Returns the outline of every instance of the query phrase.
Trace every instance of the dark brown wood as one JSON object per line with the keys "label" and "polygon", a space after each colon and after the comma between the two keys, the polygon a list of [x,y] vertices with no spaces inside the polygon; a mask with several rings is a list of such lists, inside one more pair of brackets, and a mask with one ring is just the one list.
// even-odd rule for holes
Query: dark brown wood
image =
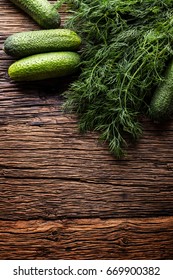
{"label": "dark brown wood", "polygon": [[168,218],[118,219],[110,219],[103,220],[97,219],[67,220],[45,221],[41,220],[9,222],[0,221],[0,251],[1,259],[18,259],[22,258],[27,259],[62,259],[94,259],[171,259],[173,256],[173,248],[172,244],[173,232],[173,217]]}
{"label": "dark brown wood", "polygon": [[[146,118],[142,119],[144,133],[138,143],[129,146],[127,150],[128,154],[124,159],[118,160],[110,153],[106,144],[98,143],[98,135],[94,133],[79,135],[76,116],[64,112],[62,108],[63,102],[62,92],[68,88],[71,78],[57,79],[47,81],[26,83],[16,83],[10,80],[7,73],[8,66],[15,60],[3,53],[3,43],[9,34],[22,31],[39,29],[38,25],[9,1],[1,0],[0,5],[0,166],[0,258],[50,259],[61,258],[82,259],[86,257],[90,259],[97,258],[111,259],[118,258],[164,259],[173,257],[173,132],[173,121],[163,125],[153,123]],[[62,21],[62,26],[67,15],[65,4],[60,10]]]}

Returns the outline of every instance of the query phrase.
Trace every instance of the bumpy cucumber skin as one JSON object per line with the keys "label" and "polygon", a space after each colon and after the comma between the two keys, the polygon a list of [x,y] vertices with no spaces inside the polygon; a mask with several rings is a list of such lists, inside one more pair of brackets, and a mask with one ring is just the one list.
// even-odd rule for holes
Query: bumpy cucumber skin
{"label": "bumpy cucumber skin", "polygon": [[166,73],[165,78],[161,85],[157,88],[152,98],[149,109],[149,114],[152,119],[156,121],[163,121],[170,118],[170,117],[173,113],[173,61],[172,61],[168,68],[167,72]]}
{"label": "bumpy cucumber skin", "polygon": [[52,5],[46,0],[9,0],[24,11],[29,15],[42,27],[47,29],[56,28],[60,26],[61,21],[60,16],[55,7]]}
{"label": "bumpy cucumber skin", "polygon": [[61,77],[69,75],[75,73],[78,69],[78,68],[80,61],[80,57],[78,53],[74,52],[49,52],[51,53],[38,54],[23,58],[17,61],[10,66],[8,70],[8,75],[9,73],[10,78],[16,81],[30,81],[41,80],[51,78]]}
{"label": "bumpy cucumber skin", "polygon": [[78,49],[81,43],[81,39],[74,31],[67,29],[52,29],[48,30],[43,30],[24,32],[16,33],[10,36],[5,40],[4,45],[4,51],[9,55],[19,58],[35,54],[58,51],[74,51]]}

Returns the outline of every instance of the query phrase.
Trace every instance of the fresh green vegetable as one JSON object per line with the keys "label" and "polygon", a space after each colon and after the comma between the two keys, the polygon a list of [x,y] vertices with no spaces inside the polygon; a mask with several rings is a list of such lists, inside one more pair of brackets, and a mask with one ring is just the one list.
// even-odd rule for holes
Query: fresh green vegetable
{"label": "fresh green vegetable", "polygon": [[100,139],[109,143],[110,150],[118,157],[123,156],[125,146],[131,138],[137,139],[142,134],[141,122],[138,120],[140,115],[148,112],[148,102],[156,85],[162,81],[164,72],[173,53],[172,47],[173,43],[173,1],[167,0],[147,0],[143,1],[139,0],[71,0],[69,3],[73,12],[71,18],[66,21],[66,27],[71,28],[79,34],[83,42],[83,46],[81,54],[81,73],[78,79],[72,83],[70,90],[64,94],[67,99],[64,107],[78,113],[79,119],[79,126],[81,131],[93,130],[101,132]]}
{"label": "fresh green vegetable", "polygon": [[55,6],[51,5],[49,1],[45,0],[9,0],[12,2],[17,6],[19,7],[29,15],[42,27],[47,29],[56,28],[60,26],[60,22],[61,22],[60,16]]}
{"label": "fresh green vegetable", "polygon": [[80,56],[77,53],[73,52],[51,52],[49,53],[41,54],[37,54],[24,58],[21,59],[12,64],[9,68],[8,73],[11,79],[15,80],[16,81],[26,81],[41,80],[45,79],[50,78],[60,77],[72,74],[76,72],[78,68],[80,60]]}
{"label": "fresh green vegetable", "polygon": [[156,90],[152,98],[151,103],[149,108],[149,112],[152,119],[158,121],[162,121],[169,118],[173,113],[173,61],[172,61],[166,72],[165,78]]}
{"label": "fresh green vegetable", "polygon": [[50,52],[59,51],[73,51],[78,49],[81,43],[81,39],[80,38],[75,32],[68,29],[52,29],[50,30],[44,30],[24,32],[16,33],[10,36],[5,40],[4,45],[4,51],[8,54],[12,56],[19,57],[23,57],[28,56],[33,54]]}

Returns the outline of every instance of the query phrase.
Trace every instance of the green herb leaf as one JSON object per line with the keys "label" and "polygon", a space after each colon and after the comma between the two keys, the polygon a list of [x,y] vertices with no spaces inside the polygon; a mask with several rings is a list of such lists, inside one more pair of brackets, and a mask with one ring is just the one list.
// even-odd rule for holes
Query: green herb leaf
{"label": "green herb leaf", "polygon": [[82,131],[93,130],[101,132],[100,140],[109,142],[110,150],[118,157],[122,156],[124,152],[124,148],[128,141],[127,134],[134,139],[138,139],[142,132],[141,125],[139,121],[140,114],[146,113],[148,109],[148,104],[147,100],[150,100],[152,93],[155,88],[163,79],[163,74],[166,68],[167,63],[173,54],[172,46],[173,36],[173,1],[133,0],[70,0],[69,3],[73,12],[71,17],[66,21],[66,26],[76,31],[81,37],[83,42],[83,46],[81,50],[81,72],[77,80],[73,82],[68,92],[65,93],[66,98],[65,107],[76,112],[79,117],[79,126]]}

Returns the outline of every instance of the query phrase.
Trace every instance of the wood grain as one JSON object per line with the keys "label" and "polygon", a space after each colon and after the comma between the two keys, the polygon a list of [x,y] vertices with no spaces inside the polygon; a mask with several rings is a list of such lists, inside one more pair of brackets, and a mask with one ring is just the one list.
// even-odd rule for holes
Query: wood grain
{"label": "wood grain", "polygon": [[173,248],[172,244],[173,232],[173,218],[136,219],[132,219],[102,220],[98,219],[66,220],[47,221],[39,220],[34,221],[0,222],[0,251],[1,259],[61,259],[90,259],[166,259],[171,259],[173,256]]}
{"label": "wood grain", "polygon": [[[73,78],[55,79],[40,82],[22,83],[16,83],[10,80],[7,73],[8,66],[15,60],[3,53],[3,43],[7,36],[16,32],[39,29],[38,25],[9,1],[1,0],[0,5],[0,166],[0,258],[34,259],[61,258],[82,259],[86,257],[90,259],[98,258],[102,259],[126,258],[130,259],[141,258],[165,259],[173,257],[172,247],[173,241],[173,121],[163,125],[153,123],[145,117],[141,118],[144,133],[138,143],[130,144],[127,150],[127,156],[121,160],[117,160],[109,151],[106,144],[101,144],[96,133],[79,134],[76,115],[64,113],[62,107],[64,99],[62,94],[68,87]],[[60,11],[63,25],[67,13],[65,4]]]}

